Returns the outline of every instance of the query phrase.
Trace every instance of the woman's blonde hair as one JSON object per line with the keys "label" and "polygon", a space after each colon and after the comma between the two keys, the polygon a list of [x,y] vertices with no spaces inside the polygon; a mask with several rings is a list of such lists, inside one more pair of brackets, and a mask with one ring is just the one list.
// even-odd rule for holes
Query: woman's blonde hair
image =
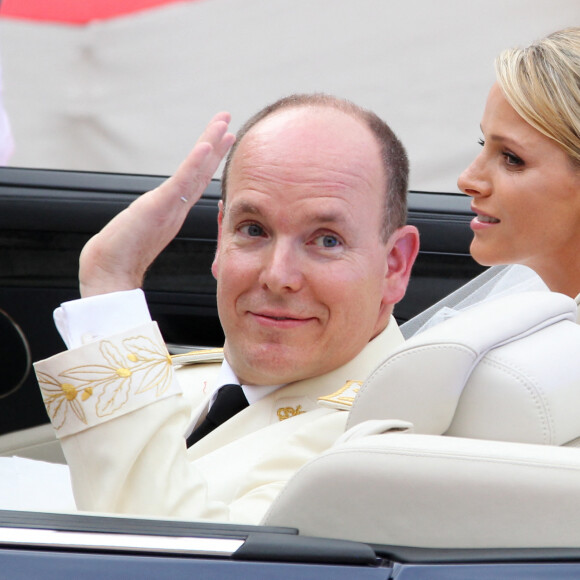
{"label": "woman's blonde hair", "polygon": [[557,142],[570,157],[576,166],[580,166],[580,26],[558,31],[523,49],[517,48],[505,50],[497,58],[495,64],[497,79],[509,103],[523,119],[543,134]]}

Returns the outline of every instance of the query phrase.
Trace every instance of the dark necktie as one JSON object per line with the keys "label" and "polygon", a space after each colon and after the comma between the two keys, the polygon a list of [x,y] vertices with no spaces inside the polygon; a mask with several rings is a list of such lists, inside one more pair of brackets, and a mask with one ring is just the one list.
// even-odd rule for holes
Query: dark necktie
{"label": "dark necktie", "polygon": [[202,422],[191,434],[187,439],[187,447],[191,446],[233,416],[248,406],[248,402],[240,385],[233,384],[229,384],[223,386],[219,389],[215,400],[209,410],[206,417]]}

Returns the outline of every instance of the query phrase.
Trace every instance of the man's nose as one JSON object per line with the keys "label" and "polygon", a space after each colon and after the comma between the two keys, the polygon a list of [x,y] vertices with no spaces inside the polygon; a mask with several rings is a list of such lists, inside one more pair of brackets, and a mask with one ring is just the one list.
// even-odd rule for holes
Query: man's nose
{"label": "man's nose", "polygon": [[274,292],[287,292],[298,291],[302,286],[304,278],[303,267],[303,260],[299,250],[290,240],[280,240],[275,242],[268,248],[261,268],[260,281],[263,286]]}
{"label": "man's nose", "polygon": [[480,154],[461,174],[458,179],[457,184],[460,190],[464,193],[471,196],[488,196],[491,190],[489,180],[485,177],[484,164]]}

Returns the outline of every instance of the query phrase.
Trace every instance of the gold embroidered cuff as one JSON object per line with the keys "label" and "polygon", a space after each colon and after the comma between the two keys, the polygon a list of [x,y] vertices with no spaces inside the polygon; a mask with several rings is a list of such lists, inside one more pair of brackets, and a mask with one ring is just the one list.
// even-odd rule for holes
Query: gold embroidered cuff
{"label": "gold embroidered cuff", "polygon": [[59,437],[67,436],[133,411],[153,402],[181,392],[175,379],[171,360],[157,325],[154,321],[124,333],[58,354],[48,359],[35,363],[34,367],[48,414]]}

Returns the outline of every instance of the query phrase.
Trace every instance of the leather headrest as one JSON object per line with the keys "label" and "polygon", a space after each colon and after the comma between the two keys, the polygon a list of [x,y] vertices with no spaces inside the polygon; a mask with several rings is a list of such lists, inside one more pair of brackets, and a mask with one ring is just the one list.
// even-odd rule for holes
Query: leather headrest
{"label": "leather headrest", "polygon": [[575,323],[577,307],[574,300],[561,294],[549,292],[527,292],[511,295],[479,304],[436,326],[410,339],[382,363],[369,377],[356,397],[347,424],[348,429],[366,420],[379,419],[397,419],[412,422],[416,433],[440,434],[515,441],[562,444],[580,435],[580,326]]}

